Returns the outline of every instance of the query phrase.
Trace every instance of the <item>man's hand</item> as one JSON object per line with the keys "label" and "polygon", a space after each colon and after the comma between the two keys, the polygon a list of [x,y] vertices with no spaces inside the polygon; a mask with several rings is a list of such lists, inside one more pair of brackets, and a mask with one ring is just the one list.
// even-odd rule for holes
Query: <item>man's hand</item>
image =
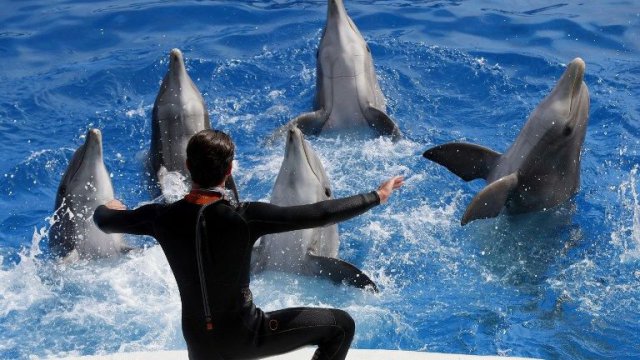
{"label": "man's hand", "polygon": [[104,204],[107,208],[114,210],[125,210],[127,209],[125,205],[123,203],[116,199],[114,199]]}
{"label": "man's hand", "polygon": [[380,203],[383,204],[387,202],[393,191],[399,188],[404,184],[402,176],[396,176],[382,183],[379,187],[377,191],[378,195],[380,198]]}

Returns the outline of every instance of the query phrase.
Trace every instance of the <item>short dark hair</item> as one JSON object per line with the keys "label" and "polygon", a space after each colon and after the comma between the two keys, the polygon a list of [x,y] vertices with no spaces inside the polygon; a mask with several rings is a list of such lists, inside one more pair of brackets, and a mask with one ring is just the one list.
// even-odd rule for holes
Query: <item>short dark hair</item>
{"label": "short dark hair", "polygon": [[225,173],[233,161],[235,149],[235,145],[229,136],[222,131],[206,129],[199,132],[192,136],[187,146],[187,160],[192,180],[199,185],[203,187],[209,187],[218,185],[224,179]]}

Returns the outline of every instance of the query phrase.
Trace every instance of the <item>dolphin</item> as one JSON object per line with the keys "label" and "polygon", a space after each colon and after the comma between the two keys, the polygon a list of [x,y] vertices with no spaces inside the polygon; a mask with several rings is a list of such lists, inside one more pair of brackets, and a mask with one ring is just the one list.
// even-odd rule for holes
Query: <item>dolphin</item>
{"label": "dolphin", "polygon": [[60,257],[69,258],[79,257],[84,259],[115,256],[130,249],[119,234],[107,234],[101,231],[94,223],[92,219],[94,210],[100,205],[114,199],[114,192],[109,174],[103,162],[102,137],[101,132],[96,129],[91,129],[87,132],[85,143],[76,150],[61,180],[57,193],[55,205],[54,223],[49,232],[49,246],[53,254]]}
{"label": "dolphin", "polygon": [[[153,107],[152,116],[152,134],[150,156],[151,167],[162,189],[173,179],[166,175],[178,173],[184,178],[188,178],[189,174],[186,164],[186,150],[188,142],[193,135],[204,129],[211,129],[209,115],[202,95],[187,73],[182,52],[175,48],[170,51],[169,68],[162,82]],[[231,176],[226,187],[232,191],[236,201],[238,197],[236,187]]]}
{"label": "dolphin", "polygon": [[[377,292],[377,287],[368,276],[354,266],[338,258],[339,239],[337,224],[327,226],[267,235],[261,239],[254,264],[254,270],[276,270],[312,276],[324,276],[337,283],[344,283],[362,288],[369,287]],[[308,204],[330,199],[332,195],[328,177],[320,160],[298,128],[293,127],[288,130],[284,158],[271,195],[271,203],[282,206],[291,206]]]}
{"label": "dolphin", "polygon": [[570,63],[552,91],[547,95],[530,115],[524,127],[508,151],[503,154],[475,144],[457,143],[450,143],[434,147],[424,152],[424,157],[446,167],[452,172],[466,181],[482,178],[486,180],[488,185],[475,196],[463,215],[462,226],[473,220],[495,217],[505,208],[508,213],[515,214],[548,209],[564,202],[578,191],[580,178],[581,149],[585,138],[589,114],[590,101],[588,88],[584,82],[585,64],[581,58],[576,58]]}
{"label": "dolphin", "polygon": [[326,24],[316,55],[317,63],[316,89],[313,112],[305,113],[292,120],[288,125],[295,124],[307,135],[317,135],[321,133],[340,132],[359,132],[363,129],[372,129],[377,135],[389,135],[396,141],[401,135],[399,128],[386,113],[386,104],[376,76],[370,49],[352,20],[347,13],[342,0],[329,0]]}

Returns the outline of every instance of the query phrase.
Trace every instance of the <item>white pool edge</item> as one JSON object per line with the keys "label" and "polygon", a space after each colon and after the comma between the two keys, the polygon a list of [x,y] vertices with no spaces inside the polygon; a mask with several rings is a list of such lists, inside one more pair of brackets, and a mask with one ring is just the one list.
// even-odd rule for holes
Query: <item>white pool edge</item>
{"label": "white pool edge", "polygon": [[[500,359],[530,359],[532,358],[512,357],[493,355],[488,356],[422,352],[395,350],[369,349],[351,349],[346,360],[464,360],[481,359],[485,360]],[[176,350],[172,351],[161,351],[139,352],[119,353],[103,355],[84,356],[50,357],[47,359],[66,360],[184,360],[188,359],[186,350]],[[313,353],[316,348],[308,347],[286,354],[267,358],[273,360],[300,360],[311,359]]]}

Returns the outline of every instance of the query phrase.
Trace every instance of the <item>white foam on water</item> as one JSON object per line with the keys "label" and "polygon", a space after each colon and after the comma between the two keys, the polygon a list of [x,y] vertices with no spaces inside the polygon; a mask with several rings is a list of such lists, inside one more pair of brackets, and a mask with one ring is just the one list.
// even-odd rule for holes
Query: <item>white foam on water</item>
{"label": "white foam on water", "polygon": [[277,151],[274,149],[271,153],[259,156],[247,156],[247,161],[241,169],[237,168],[233,170],[234,177],[237,177],[238,181],[247,182],[252,181],[258,181],[273,184],[278,173],[284,156],[284,147],[281,151],[278,147]]}
{"label": "white foam on water", "polygon": [[46,235],[46,230],[44,229],[34,229],[30,248],[23,248],[19,253],[19,262],[13,267],[0,270],[0,316],[5,317],[11,312],[15,311],[19,312],[28,310],[34,303],[47,300],[56,295],[53,291],[44,283],[40,275],[42,263],[37,257],[41,255],[40,242]]}
{"label": "white foam on water", "polygon": [[13,336],[0,342],[0,350],[31,356],[68,354],[74,355],[83,354],[88,347],[92,353],[100,353],[147,350],[151,349],[184,348],[180,327],[180,311],[181,307],[177,286],[163,252],[158,245],[144,250],[134,250],[127,255],[112,259],[79,260],[69,261],[47,258],[40,249],[48,234],[48,230],[55,220],[48,217],[48,226],[34,230],[30,247],[20,250],[17,264],[0,270],[0,316],[16,318],[14,322],[3,324],[5,330],[10,330]]}
{"label": "white foam on water", "polygon": [[623,249],[620,258],[620,262],[634,262],[640,259],[640,203],[638,193],[639,188],[637,182],[639,166],[637,164],[631,171],[627,180],[623,182],[618,189],[619,196],[624,212],[628,214],[630,218],[622,218],[620,227],[610,234],[612,243]]}
{"label": "white foam on water", "polygon": [[99,341],[96,351],[139,351],[151,349],[181,348],[183,344],[180,329],[180,311],[181,307],[177,286],[162,250],[159,246],[154,246],[143,251],[134,251],[122,258],[57,265],[55,273],[58,282],[64,283],[60,290],[60,306],[44,316],[41,321],[44,326],[59,327],[63,323],[69,330],[67,335],[71,342],[82,348],[87,341],[85,331],[99,331],[94,335]]}
{"label": "white foam on water", "polygon": [[[640,274],[637,270],[637,265],[640,258],[640,203],[638,199],[638,191],[637,176],[639,167],[635,166],[630,172],[628,179],[622,182],[618,189],[618,193],[622,207],[615,218],[611,221],[614,229],[611,235],[610,248],[604,243],[596,245],[602,251],[590,255],[573,263],[548,281],[552,289],[554,289],[557,297],[554,312],[561,312],[564,303],[576,303],[580,311],[587,313],[594,319],[600,321],[618,317],[620,313],[637,313],[640,306]],[[622,326],[623,321],[617,320],[617,326]]]}
{"label": "white foam on water", "polygon": [[185,196],[189,191],[190,187],[190,183],[184,175],[177,171],[170,171],[168,172],[164,172],[161,177],[159,175],[160,186],[162,190],[162,194],[167,203],[172,203],[179,200]]}
{"label": "white foam on water", "polygon": [[146,118],[148,111],[148,110],[152,108],[152,105],[144,105],[144,101],[140,101],[138,107],[134,109],[130,109],[125,111],[125,114],[127,118],[131,118],[135,117]]}

